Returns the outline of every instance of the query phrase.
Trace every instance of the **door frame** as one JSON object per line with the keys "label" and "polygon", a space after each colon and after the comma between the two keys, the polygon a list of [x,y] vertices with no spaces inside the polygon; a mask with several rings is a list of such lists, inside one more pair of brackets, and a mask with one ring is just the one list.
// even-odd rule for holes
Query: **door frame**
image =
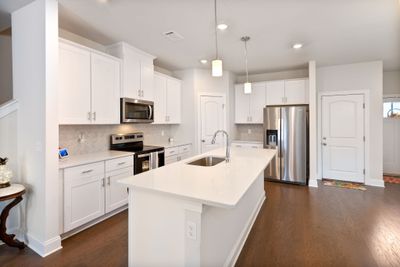
{"label": "door frame", "polygon": [[322,91],[318,93],[318,116],[317,120],[318,124],[317,144],[318,166],[317,164],[318,169],[317,173],[318,173],[317,179],[321,180],[322,178],[323,163],[322,156],[322,96],[335,96],[358,95],[363,95],[364,97],[365,108],[364,109],[364,134],[365,138],[364,147],[364,167],[365,171],[364,178],[364,184],[369,180],[370,174],[370,130],[370,95],[369,90],[347,90],[345,91]]}
{"label": "door frame", "polygon": [[201,97],[205,96],[212,97],[222,97],[223,102],[224,106],[223,114],[224,118],[224,125],[223,127],[225,131],[229,131],[227,129],[227,114],[226,109],[227,111],[226,98],[226,94],[224,93],[203,92],[202,92],[198,92],[197,109],[197,114],[198,112],[197,121],[197,136],[196,141],[198,149],[198,153],[202,153],[201,144],[201,117]]}

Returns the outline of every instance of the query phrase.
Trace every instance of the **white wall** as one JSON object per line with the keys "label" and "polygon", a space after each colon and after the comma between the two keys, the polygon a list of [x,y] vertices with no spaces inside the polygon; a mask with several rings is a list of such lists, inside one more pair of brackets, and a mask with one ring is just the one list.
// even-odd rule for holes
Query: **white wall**
{"label": "white wall", "polygon": [[26,202],[26,236],[29,247],[36,251],[39,255],[44,256],[62,247],[58,231],[58,159],[57,155],[58,149],[57,79],[58,75],[58,2],[54,0],[37,0],[12,13],[13,76],[14,96],[19,101],[17,138],[18,146],[18,170],[17,174],[27,187]]}
{"label": "white wall", "polygon": [[12,94],[12,49],[11,36],[5,35],[0,35],[0,105],[12,99],[13,95]]}
{"label": "white wall", "polygon": [[386,95],[391,95],[396,94],[400,95],[400,71],[386,71],[388,72],[383,72],[383,94]]}
{"label": "white wall", "polygon": [[199,142],[200,138],[198,134],[198,111],[199,93],[209,93],[224,94],[226,98],[226,118],[227,130],[229,133],[232,140],[236,135],[236,127],[233,123],[234,109],[234,86],[235,76],[230,72],[224,70],[223,77],[217,78],[211,76],[211,71],[202,69],[188,69],[174,72],[175,76],[182,80],[182,123],[178,126],[173,126],[173,134],[176,140],[190,140],[192,141],[195,153],[199,153]]}
{"label": "white wall", "polygon": [[[249,75],[249,81],[252,82],[260,82],[274,80],[291,79],[308,77],[308,70],[309,69],[305,68],[303,69],[291,70],[276,72],[271,72],[259,74],[255,74]],[[241,76],[237,76],[236,83],[243,83],[247,80],[245,75],[239,75]]]}
{"label": "white wall", "polygon": [[383,174],[383,122],[382,114],[383,74],[383,67],[381,61],[368,62],[353,64],[322,67],[317,68],[317,91],[322,92],[364,90],[368,90],[369,94],[369,100],[366,104],[369,108],[370,114],[368,123],[370,127],[367,130],[371,139],[367,141],[366,153],[366,184],[383,186],[382,174]]}

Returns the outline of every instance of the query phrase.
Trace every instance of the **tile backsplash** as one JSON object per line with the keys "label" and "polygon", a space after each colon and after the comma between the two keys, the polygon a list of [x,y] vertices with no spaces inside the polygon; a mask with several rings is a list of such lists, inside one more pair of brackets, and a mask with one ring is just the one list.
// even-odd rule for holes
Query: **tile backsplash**
{"label": "tile backsplash", "polygon": [[258,141],[263,142],[263,126],[261,125],[256,125],[244,124],[246,125],[237,124],[236,127],[236,139],[244,141]]}
{"label": "tile backsplash", "polygon": [[[120,125],[61,125],[59,129],[59,143],[60,147],[66,147],[71,155],[75,155],[91,153],[104,151],[109,149],[110,141],[110,135],[113,134],[139,132],[144,132],[144,140],[145,144],[158,144],[167,142],[171,134],[171,125],[165,125],[135,124],[122,124]],[[165,134],[162,136],[162,131]]]}

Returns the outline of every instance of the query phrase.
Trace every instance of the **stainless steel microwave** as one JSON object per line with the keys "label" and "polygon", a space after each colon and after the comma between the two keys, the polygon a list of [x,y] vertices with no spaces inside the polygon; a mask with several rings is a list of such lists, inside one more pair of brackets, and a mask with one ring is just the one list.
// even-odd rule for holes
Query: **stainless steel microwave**
{"label": "stainless steel microwave", "polygon": [[120,104],[121,114],[121,123],[152,123],[154,120],[154,102],[150,101],[135,99],[125,98],[121,98]]}

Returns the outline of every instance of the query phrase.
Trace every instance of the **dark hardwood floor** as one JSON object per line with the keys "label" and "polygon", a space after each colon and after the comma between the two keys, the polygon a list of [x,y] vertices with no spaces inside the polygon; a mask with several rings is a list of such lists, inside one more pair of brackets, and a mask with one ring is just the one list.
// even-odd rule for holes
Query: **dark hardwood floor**
{"label": "dark hardwood floor", "polygon": [[[236,266],[375,266],[400,266],[400,185],[387,184],[385,189],[368,187],[367,192],[324,186],[320,185],[318,189],[266,182],[267,199],[263,206],[238,260]],[[0,266],[127,266],[127,212],[123,212],[75,236],[63,241],[63,249],[43,259],[28,248],[22,251],[4,246],[0,246]]]}

